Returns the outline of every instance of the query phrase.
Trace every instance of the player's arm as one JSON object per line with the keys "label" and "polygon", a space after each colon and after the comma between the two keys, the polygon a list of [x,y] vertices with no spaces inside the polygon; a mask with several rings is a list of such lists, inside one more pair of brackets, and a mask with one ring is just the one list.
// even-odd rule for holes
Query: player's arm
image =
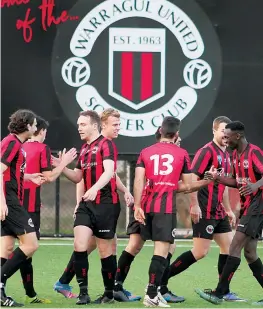
{"label": "player's arm", "polygon": [[77,205],[81,202],[82,198],[85,193],[84,181],[83,179],[78,183],[76,185],[76,199]]}
{"label": "player's arm", "polygon": [[118,190],[124,194],[124,198],[127,206],[131,205],[134,201],[133,197],[128,188],[125,186],[124,185],[121,180],[119,176],[117,174],[116,177],[116,185]]}
{"label": "player's arm", "polygon": [[145,217],[144,212],[141,207],[141,204],[142,196],[145,184],[145,170],[144,166],[140,166],[138,164],[135,170],[134,189],[134,216],[137,221],[143,224],[145,224]]}
{"label": "player's arm", "polygon": [[88,201],[88,200],[92,201],[95,200],[98,191],[107,185],[110,181],[113,176],[114,178],[114,161],[110,159],[107,159],[103,161],[104,172],[101,175],[96,183],[84,194],[83,199],[83,200]]}
{"label": "player's arm", "polygon": [[232,210],[229,197],[229,188],[227,187],[226,186],[223,195],[223,205],[228,216],[230,221],[230,224],[233,226],[235,226],[236,222],[236,217],[233,211]]}
{"label": "player's arm", "polygon": [[231,177],[226,177],[222,176],[216,175],[214,176],[214,180],[221,184],[226,185],[224,186],[230,187],[237,188],[237,183],[235,178]]}
{"label": "player's arm", "polygon": [[0,171],[0,175],[1,187],[0,191],[1,197],[1,201],[0,210],[1,208],[0,215],[0,220],[3,221],[5,220],[5,218],[8,214],[8,208],[6,202],[6,200],[4,192],[4,188],[3,175],[6,170],[7,170],[8,166],[4,164],[1,161]]}
{"label": "player's arm", "polygon": [[252,161],[253,167],[252,167],[255,173],[261,175],[261,179],[254,183],[247,182],[247,184],[243,186],[239,189],[241,195],[247,195],[251,194],[255,192],[260,188],[262,187],[263,190],[263,151],[261,150],[253,150],[252,155]]}
{"label": "player's arm", "polygon": [[66,177],[68,179],[74,183],[76,184],[80,182],[82,180],[83,174],[81,170],[76,168],[73,170],[66,167],[63,169],[63,173]]}

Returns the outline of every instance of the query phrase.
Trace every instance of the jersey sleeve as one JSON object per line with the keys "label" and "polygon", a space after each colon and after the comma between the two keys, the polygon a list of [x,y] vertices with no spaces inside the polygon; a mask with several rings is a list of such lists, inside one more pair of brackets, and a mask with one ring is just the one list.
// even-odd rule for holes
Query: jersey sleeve
{"label": "jersey sleeve", "polygon": [[41,152],[40,159],[40,170],[41,172],[46,171],[52,171],[51,155],[51,151],[49,147],[50,146],[45,145],[45,146]]}
{"label": "jersey sleeve", "polygon": [[141,152],[137,161],[136,166],[137,167],[141,167],[145,168],[145,164],[143,160],[143,153]]}
{"label": "jersey sleeve", "polygon": [[204,175],[204,174],[211,162],[212,156],[210,149],[206,147],[207,148],[203,148],[198,151],[195,156],[192,163],[191,168],[192,173],[193,173],[200,177]]}
{"label": "jersey sleeve", "polygon": [[18,152],[19,152],[21,145],[18,141],[12,140],[10,141],[5,143],[1,142],[1,162],[7,166],[10,166],[12,161],[15,157]]}
{"label": "jersey sleeve", "polygon": [[252,155],[252,157],[253,167],[256,173],[263,175],[263,151],[259,149],[255,149],[257,150],[253,150]]}
{"label": "jersey sleeve", "polygon": [[101,147],[102,161],[110,159],[111,160],[115,161],[115,159],[117,156],[115,148],[112,141],[108,140],[105,140],[102,145]]}
{"label": "jersey sleeve", "polygon": [[187,174],[191,173],[191,167],[189,154],[186,152],[184,157],[184,161],[182,170],[182,174]]}

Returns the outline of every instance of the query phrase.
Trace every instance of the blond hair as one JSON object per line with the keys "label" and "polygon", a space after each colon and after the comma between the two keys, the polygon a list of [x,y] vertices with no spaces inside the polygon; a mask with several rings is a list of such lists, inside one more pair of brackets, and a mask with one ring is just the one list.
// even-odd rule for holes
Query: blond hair
{"label": "blond hair", "polygon": [[101,120],[101,122],[106,122],[110,116],[118,118],[120,118],[120,114],[118,110],[111,108],[107,108],[109,109],[106,109],[102,112],[100,116]]}

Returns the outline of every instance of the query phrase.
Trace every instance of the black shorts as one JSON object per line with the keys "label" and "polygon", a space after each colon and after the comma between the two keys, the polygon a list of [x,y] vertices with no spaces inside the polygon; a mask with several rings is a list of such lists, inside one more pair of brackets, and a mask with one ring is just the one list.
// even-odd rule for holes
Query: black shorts
{"label": "black shorts", "polygon": [[33,221],[28,213],[25,208],[20,205],[8,205],[8,215],[5,220],[1,222],[1,236],[11,236],[15,237],[30,233],[35,232],[35,229]]}
{"label": "black shorts", "polygon": [[140,224],[139,222],[135,220],[134,215],[134,211],[133,207],[129,207],[129,223],[127,227],[127,235],[136,234],[140,234]]}
{"label": "black shorts", "polygon": [[237,227],[237,231],[241,232],[253,238],[257,238],[261,237],[262,233],[263,225],[263,214],[259,214],[261,215],[248,215],[242,216],[239,222]]}
{"label": "black shorts", "polygon": [[174,214],[151,213],[150,213],[146,213],[145,216],[145,221],[146,225],[140,225],[140,234],[142,239],[145,240],[159,241],[168,242],[172,244],[174,243],[174,239],[176,234],[176,215]]}
{"label": "black shorts", "polygon": [[40,238],[40,212],[35,212],[33,213],[29,213],[29,215],[31,218],[35,227],[35,231],[37,236],[38,241]]}
{"label": "black shorts", "polygon": [[196,224],[192,222],[193,234],[193,238],[199,238],[208,239],[212,240],[214,234],[219,234],[231,232],[232,230],[228,217],[227,216],[223,219],[218,219],[220,220],[212,219],[200,219],[198,223]]}
{"label": "black shorts", "polygon": [[99,238],[106,239],[113,239],[116,231],[117,223],[119,217],[120,211],[120,204],[97,204],[90,202],[80,202],[78,209],[77,209],[74,223],[74,227],[82,225],[89,227],[93,231],[93,235]]}

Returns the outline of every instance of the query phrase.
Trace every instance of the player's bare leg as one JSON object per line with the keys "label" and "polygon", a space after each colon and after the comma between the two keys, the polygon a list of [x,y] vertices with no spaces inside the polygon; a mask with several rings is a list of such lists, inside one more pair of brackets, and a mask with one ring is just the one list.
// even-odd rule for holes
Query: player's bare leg
{"label": "player's bare leg", "polygon": [[140,234],[131,234],[129,240],[129,241],[125,249],[122,253],[118,261],[117,271],[116,274],[115,279],[114,294],[114,298],[115,300],[123,302],[136,301],[140,300],[142,298],[139,296],[134,296],[129,292],[123,288],[123,284],[129,272],[131,264],[136,256],[141,250],[144,244],[144,242],[141,237]]}

